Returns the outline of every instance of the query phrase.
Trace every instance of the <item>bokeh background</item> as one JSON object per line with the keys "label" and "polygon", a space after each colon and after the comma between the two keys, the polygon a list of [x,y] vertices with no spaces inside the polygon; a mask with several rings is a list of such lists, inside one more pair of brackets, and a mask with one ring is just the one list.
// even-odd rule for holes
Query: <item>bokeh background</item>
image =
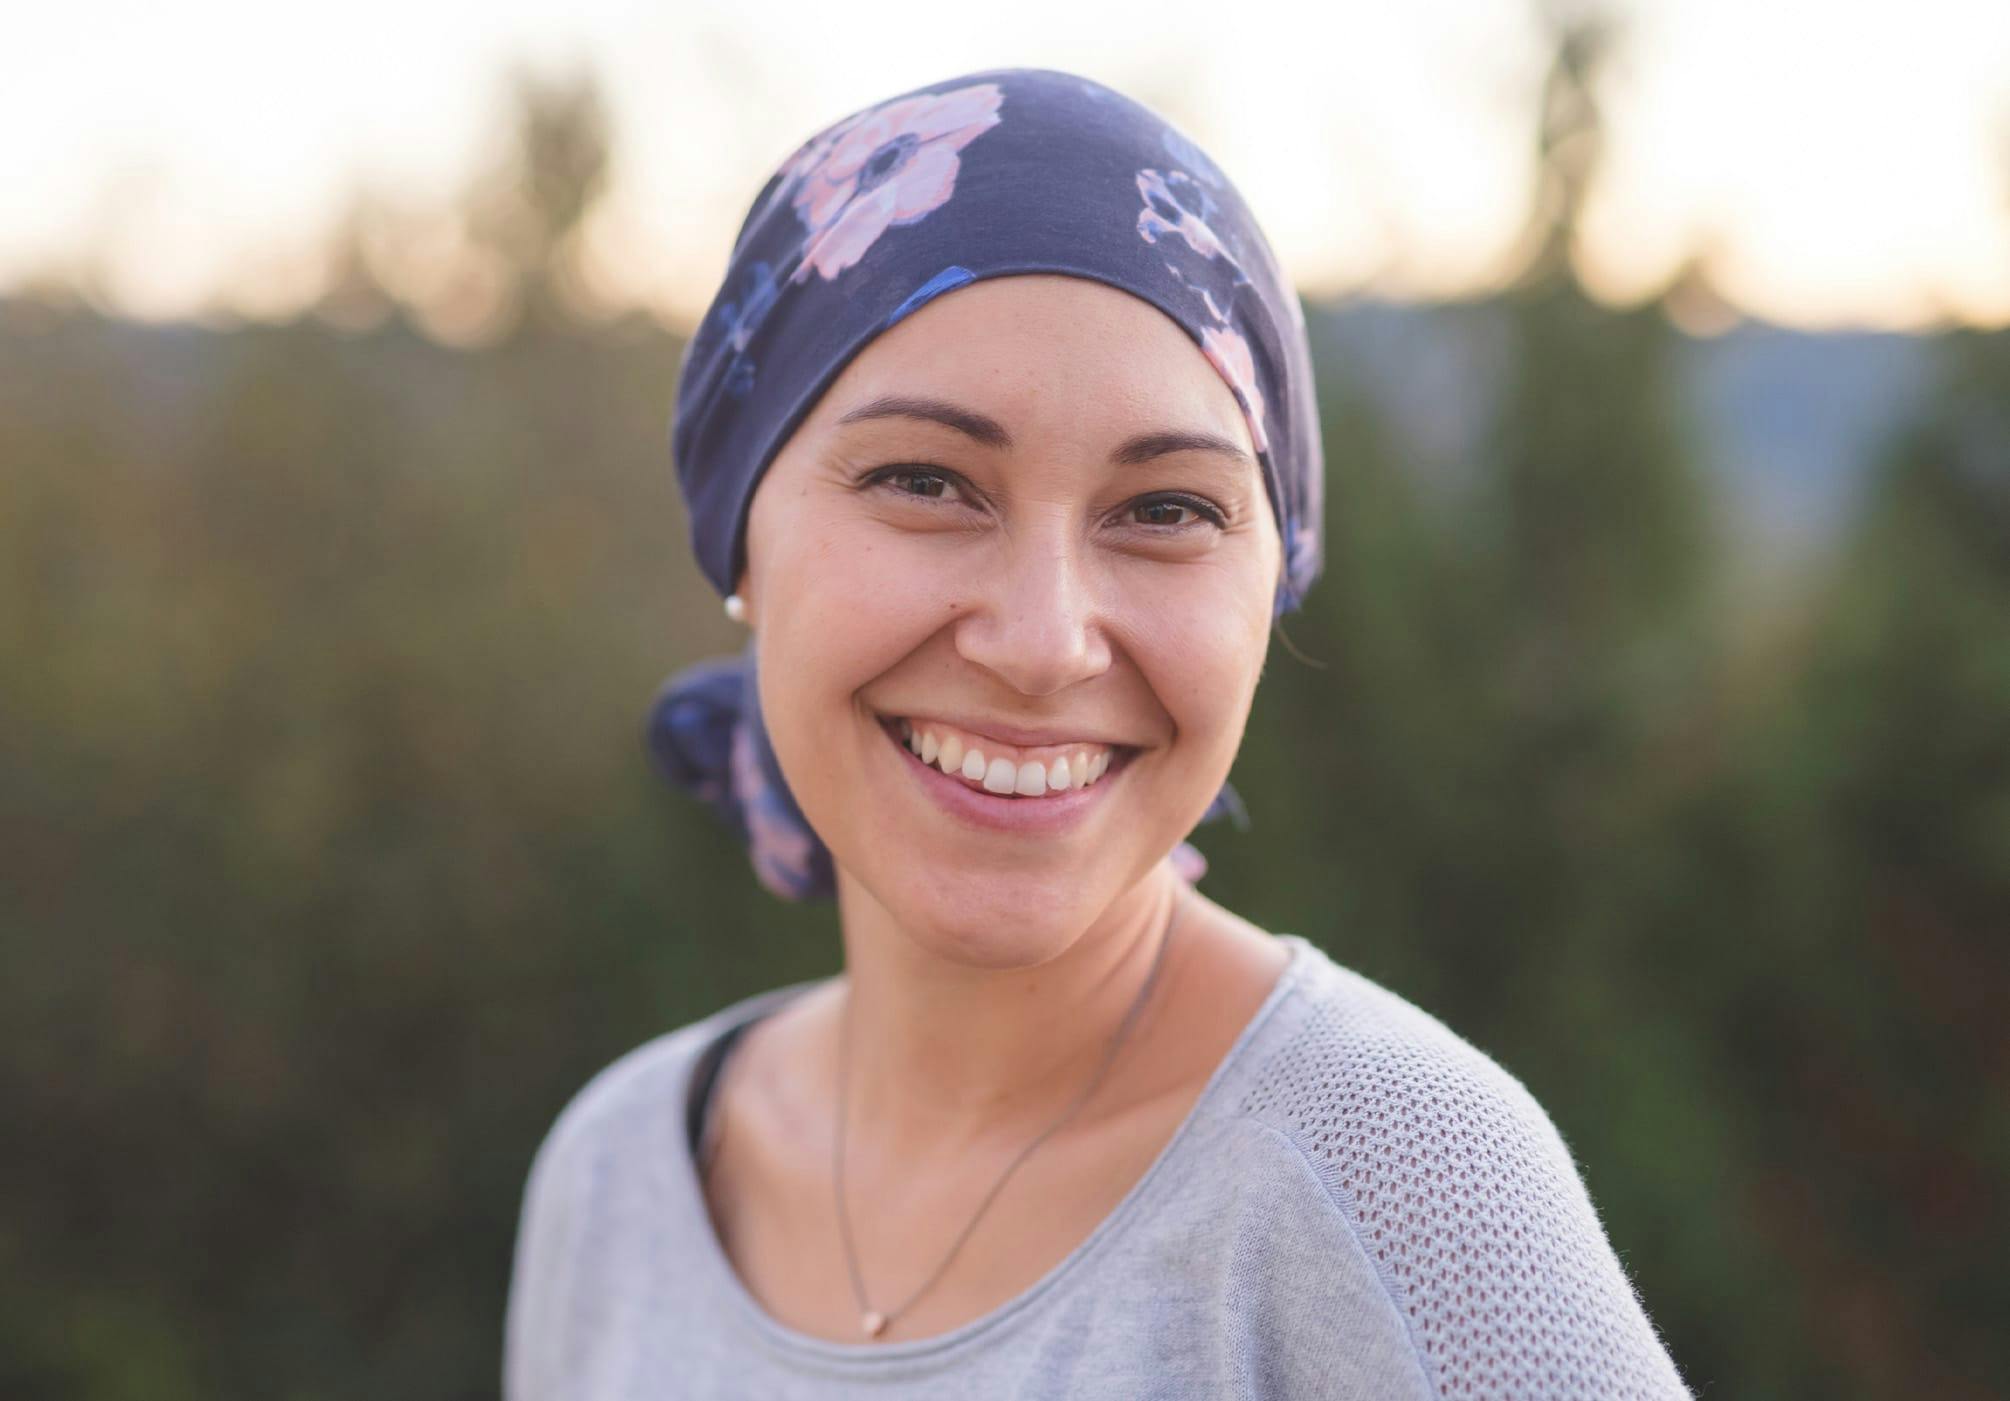
{"label": "bokeh background", "polygon": [[1003,63],[1073,68],[1150,101],[1213,153],[1251,200],[1308,300],[1329,461],[1329,574],[1277,641],[1235,775],[1255,824],[1201,828],[1211,895],[1268,928],[1298,932],[1443,1018],[1518,1074],[1552,1112],[1674,1357],[1706,1397],[2000,1396],[2010,1374],[2010,945],[2010,6],[1675,0],[1574,7],[1509,0],[1090,8],[1036,0],[963,16],[908,2],[534,5],[158,6],[80,2],[14,17],[0,123],[0,1394],[10,1398],[481,1397],[497,1392],[504,1297],[524,1172],[551,1117],[592,1072],[639,1042],[759,989],[836,970],[834,913],[774,902],[705,811],[655,778],[640,743],[645,705],[669,671],[740,642],[691,562],[666,444],[677,358],[765,173],[818,125],[912,85]]}

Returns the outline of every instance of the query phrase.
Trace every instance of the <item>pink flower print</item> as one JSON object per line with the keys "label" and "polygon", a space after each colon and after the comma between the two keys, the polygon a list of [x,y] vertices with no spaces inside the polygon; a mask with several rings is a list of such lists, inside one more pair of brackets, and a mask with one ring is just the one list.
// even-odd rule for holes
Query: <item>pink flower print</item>
{"label": "pink flower print", "polygon": [[785,180],[792,183],[801,179],[821,163],[833,145],[851,129],[871,114],[869,110],[854,114],[836,123],[804,143],[797,153],[784,167]]}
{"label": "pink flower print", "polygon": [[890,225],[915,223],[950,199],[960,167],[958,151],[999,121],[998,110],[1003,94],[997,83],[980,83],[946,93],[902,98],[831,130],[827,144],[814,144],[791,168],[802,176],[792,201],[810,232],[800,262],[789,280],[803,282],[813,267],[827,281],[858,262]]}
{"label": "pink flower print", "polygon": [[1267,451],[1268,441],[1265,426],[1265,402],[1256,378],[1252,354],[1246,340],[1232,329],[1207,327],[1202,330],[1202,349],[1242,403],[1257,452]]}
{"label": "pink flower print", "polygon": [[1178,169],[1164,175],[1150,168],[1137,171],[1136,181],[1145,205],[1138,217],[1138,232],[1148,243],[1156,243],[1161,234],[1177,234],[1199,255],[1210,260],[1219,257],[1236,269],[1238,282],[1242,280],[1240,263],[1205,221],[1214,210],[1214,202],[1199,183]]}
{"label": "pink flower print", "polygon": [[732,777],[746,827],[751,860],[762,883],[780,898],[801,899],[809,887],[814,848],[810,832],[787,818],[783,802],[763,776],[748,723],[742,722],[734,725],[730,758]]}

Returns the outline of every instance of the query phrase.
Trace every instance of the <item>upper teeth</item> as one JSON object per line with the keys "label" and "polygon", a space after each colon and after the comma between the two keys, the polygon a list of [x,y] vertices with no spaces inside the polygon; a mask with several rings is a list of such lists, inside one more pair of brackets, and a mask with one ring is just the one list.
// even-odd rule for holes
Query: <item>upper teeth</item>
{"label": "upper teeth", "polygon": [[1031,797],[1092,784],[1104,774],[1114,753],[1110,746],[1090,743],[1065,746],[1051,757],[1029,750],[1020,750],[960,731],[936,721],[916,723],[901,718],[898,725],[907,747],[926,763],[995,794],[1011,793]]}

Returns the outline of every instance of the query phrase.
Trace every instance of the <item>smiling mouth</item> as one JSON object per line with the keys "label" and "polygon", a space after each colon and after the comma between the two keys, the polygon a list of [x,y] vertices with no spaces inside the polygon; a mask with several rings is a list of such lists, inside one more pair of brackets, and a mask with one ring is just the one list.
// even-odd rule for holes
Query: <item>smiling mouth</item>
{"label": "smiling mouth", "polygon": [[[907,759],[984,796],[1002,799],[1040,801],[1098,786],[1126,767],[1139,750],[1136,746],[1115,745],[1107,747],[1107,758],[1098,766],[1092,761],[1089,769],[1094,776],[1084,783],[1078,771],[1080,764],[1071,764],[1064,773],[1057,761],[1038,766],[1031,761],[1016,766],[1004,756],[987,756],[976,745],[960,750],[960,760],[945,770],[939,751],[936,761],[925,760],[910,743],[911,726],[903,716],[878,716],[879,727]],[[1037,779],[1027,771],[1037,766],[1044,772]],[[1064,784],[1055,784],[1056,777],[1066,780]],[[972,751],[981,757],[973,762]]]}

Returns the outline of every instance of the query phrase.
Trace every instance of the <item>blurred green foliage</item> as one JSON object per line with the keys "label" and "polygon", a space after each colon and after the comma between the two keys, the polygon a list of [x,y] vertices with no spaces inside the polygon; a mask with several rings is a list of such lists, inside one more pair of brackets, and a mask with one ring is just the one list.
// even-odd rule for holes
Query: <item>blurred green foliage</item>
{"label": "blurred green foliage", "polygon": [[[555,1111],[600,1066],[641,1041],[757,990],[836,969],[833,912],[773,902],[702,808],[656,781],[640,748],[643,709],[667,672],[740,641],[691,563],[666,449],[679,343],[643,320],[569,320],[556,267],[600,177],[595,106],[527,102],[521,209],[484,197],[514,280],[502,331],[474,350],[440,347],[395,315],[362,329],[350,314],[229,332],[137,328],[24,299],[0,303],[0,987],[0,1393],[12,1398],[484,1396],[496,1392],[504,1295],[524,1171]],[[1561,256],[1584,185],[1589,49],[1563,45],[1544,109],[1545,176],[1525,277],[1484,308],[1507,316],[1509,372],[1468,489],[1423,491],[1367,397],[1325,382],[1330,572],[1273,652],[1235,775],[1257,826],[1203,828],[1213,896],[1269,928],[1298,932],[1444,1018],[1528,1082],[1576,1151],[1616,1245],[1685,1372],[1704,1395],[1986,1397],[2008,1376],[2010,1034],[2010,334],[1948,335],[1929,409],[1895,441],[1850,537],[1788,602],[1755,619],[1726,603],[1712,513],[1668,369],[1673,334],[1656,306],[1615,312],[1585,298]]]}

